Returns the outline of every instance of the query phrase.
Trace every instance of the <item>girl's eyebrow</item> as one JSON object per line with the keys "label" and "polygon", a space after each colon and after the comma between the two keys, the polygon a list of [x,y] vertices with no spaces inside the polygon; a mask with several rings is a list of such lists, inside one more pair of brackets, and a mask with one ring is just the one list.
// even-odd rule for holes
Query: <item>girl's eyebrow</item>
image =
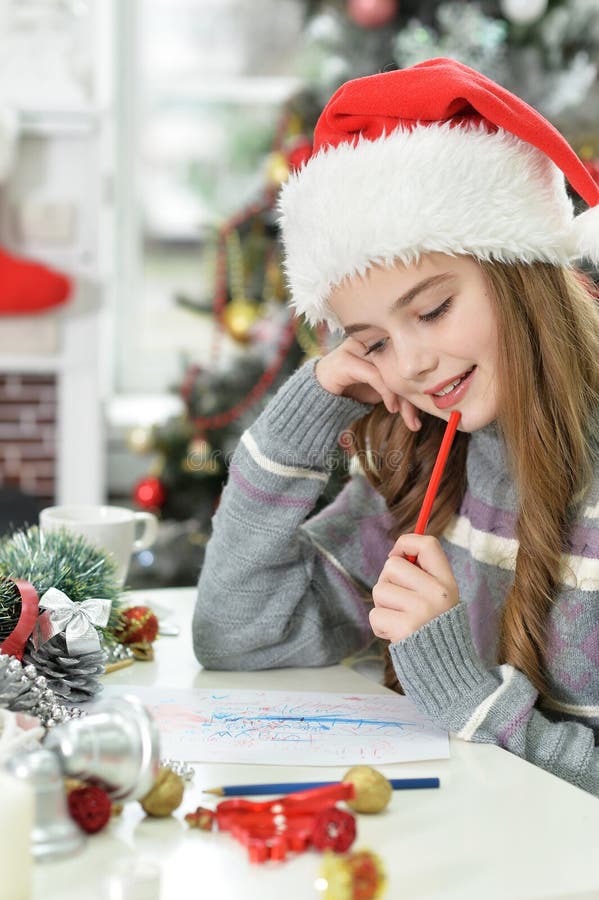
{"label": "girl's eyebrow", "polygon": [[[389,308],[389,313],[394,313],[398,310],[408,305],[415,297],[424,292],[439,285],[456,278],[455,274],[450,272],[446,272],[426,278],[416,284],[394,301]],[[344,331],[346,337],[373,326],[362,323],[357,323],[345,326]]]}

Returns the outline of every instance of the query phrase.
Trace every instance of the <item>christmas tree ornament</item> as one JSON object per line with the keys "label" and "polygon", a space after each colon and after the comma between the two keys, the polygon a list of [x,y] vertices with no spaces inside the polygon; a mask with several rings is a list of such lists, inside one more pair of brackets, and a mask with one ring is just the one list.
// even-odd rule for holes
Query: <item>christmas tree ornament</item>
{"label": "christmas tree ornament", "polygon": [[398,12],[399,5],[397,0],[348,0],[347,5],[347,14],[356,24],[363,28],[370,29],[379,28],[389,24],[394,19]]}
{"label": "christmas tree ornament", "polygon": [[227,303],[222,313],[222,323],[227,333],[235,340],[241,343],[247,343],[250,339],[252,326],[259,317],[259,305],[247,299],[239,298],[233,299]]}
{"label": "christmas tree ornament", "polygon": [[344,776],[342,781],[352,783],[355,788],[355,796],[345,802],[353,810],[360,813],[378,813],[383,811],[390,802],[393,792],[391,784],[380,772],[369,766],[360,765],[350,768]]}
{"label": "christmas tree ornament", "polygon": [[542,17],[547,10],[548,4],[548,0],[500,0],[500,7],[501,11],[506,18],[513,23],[519,25],[530,25]]}
{"label": "christmas tree ornament", "polygon": [[87,785],[68,791],[67,798],[67,805],[70,815],[83,831],[89,834],[98,832],[105,827],[111,817],[112,811],[112,805],[108,794],[101,788],[95,785]]}
{"label": "christmas tree ornament", "polygon": [[127,433],[126,440],[126,445],[131,452],[142,455],[147,454],[153,451],[155,447],[155,431],[153,427],[140,426],[136,426]]}
{"label": "christmas tree ornament", "polygon": [[266,177],[269,184],[273,187],[278,188],[289,176],[290,167],[288,159],[282,151],[274,151],[267,157],[265,169]]}
{"label": "christmas tree ornament", "polygon": [[322,896],[322,900],[374,900],[382,896],[386,888],[386,878],[382,862],[377,855],[367,850],[361,850],[342,855],[338,855],[330,851],[325,852],[319,878],[315,881],[315,888]]}
{"label": "christmas tree ornament", "polygon": [[114,631],[115,638],[120,642],[127,645],[143,642],[152,643],[158,635],[159,625],[158,619],[154,612],[148,607],[143,605],[137,605],[121,610],[119,617],[119,625]]}
{"label": "christmas tree ornament", "polygon": [[14,657],[0,654],[0,707],[17,712],[23,712],[37,718],[45,728],[50,728],[59,723],[85,715],[84,711],[76,707],[67,707],[61,704],[57,695],[49,686],[45,676],[40,675],[33,664],[23,664]]}
{"label": "christmas tree ornament", "polygon": [[139,802],[146,813],[153,817],[165,817],[171,814],[182,802],[185,785],[184,779],[169,767],[162,766],[151,789]]}
{"label": "christmas tree ornament", "polygon": [[29,645],[24,654],[24,662],[35,666],[38,674],[45,676],[48,686],[58,697],[73,703],[88,701],[103,689],[99,679],[105,670],[106,657],[102,648],[89,652],[71,652],[67,644],[67,636],[63,633],[59,633],[43,643],[36,649]]}
{"label": "christmas tree ornament", "polygon": [[166,501],[166,491],[165,486],[161,479],[154,477],[146,477],[137,482],[133,494],[133,498],[138,505],[147,510],[160,510]]}
{"label": "christmas tree ornament", "polygon": [[139,700],[132,696],[125,696],[100,704],[84,718],[76,719],[56,726],[45,738],[44,747],[54,753],[60,760],[63,775],[89,783],[97,784],[106,790],[112,800],[139,799],[148,793],[155,781],[159,770],[160,746],[158,729],[151,715]]}

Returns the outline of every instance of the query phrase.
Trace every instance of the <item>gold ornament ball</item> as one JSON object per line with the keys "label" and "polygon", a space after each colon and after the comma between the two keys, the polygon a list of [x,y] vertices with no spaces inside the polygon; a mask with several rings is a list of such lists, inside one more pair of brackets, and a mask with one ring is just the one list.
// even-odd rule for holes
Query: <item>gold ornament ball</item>
{"label": "gold ornament ball", "polygon": [[393,792],[391,784],[380,772],[369,766],[360,765],[350,768],[343,778],[343,782],[352,782],[355,787],[355,797],[344,802],[353,810],[360,813],[378,813],[385,809],[390,802]]}
{"label": "gold ornament ball", "polygon": [[181,777],[168,767],[162,766],[159,770],[156,780],[150,791],[140,801],[141,806],[149,816],[158,817],[165,817],[171,814],[180,804],[183,798],[185,784]]}
{"label": "gold ornament ball", "polygon": [[289,167],[288,162],[284,154],[279,151],[275,151],[268,157],[266,165],[266,176],[269,183],[274,186],[278,186],[288,179],[289,175]]}
{"label": "gold ornament ball", "polygon": [[126,439],[127,446],[133,453],[144,454],[151,452],[154,446],[154,437],[152,428],[143,426],[135,426],[128,433]]}
{"label": "gold ornament ball", "polygon": [[250,331],[259,314],[257,304],[244,299],[235,299],[227,303],[223,311],[222,318],[225,329],[232,338],[240,342],[247,342],[250,337]]}

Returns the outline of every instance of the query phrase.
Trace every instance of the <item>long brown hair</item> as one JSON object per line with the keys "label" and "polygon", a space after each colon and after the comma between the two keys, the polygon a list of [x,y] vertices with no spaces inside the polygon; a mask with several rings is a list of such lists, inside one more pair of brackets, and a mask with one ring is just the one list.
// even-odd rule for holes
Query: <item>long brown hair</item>
{"label": "long brown hair", "polygon": [[[547,622],[556,589],[561,579],[566,537],[573,512],[591,478],[596,446],[589,438],[599,399],[599,309],[590,283],[574,270],[539,262],[528,265],[481,261],[496,311],[499,343],[498,382],[501,409],[498,421],[518,489],[516,536],[519,542],[514,581],[505,601],[500,628],[497,662],[508,662],[525,674],[541,694],[546,691],[545,651]],[[354,427],[355,448],[364,461],[366,476],[384,497],[393,516],[392,537],[413,529],[446,423],[439,419],[422,413],[422,430],[411,433],[398,416],[391,417],[381,404]],[[466,487],[466,459],[469,434],[458,432],[441,484],[427,531],[439,536],[458,510]],[[385,683],[398,687],[391,667],[387,659]]]}

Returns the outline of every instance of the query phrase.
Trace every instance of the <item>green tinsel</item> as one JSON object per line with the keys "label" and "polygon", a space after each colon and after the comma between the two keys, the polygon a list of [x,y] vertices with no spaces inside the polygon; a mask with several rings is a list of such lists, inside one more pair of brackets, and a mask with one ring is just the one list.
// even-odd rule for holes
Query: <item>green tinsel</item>
{"label": "green tinsel", "polygon": [[108,638],[112,629],[118,624],[120,587],[116,575],[116,565],[111,558],[79,536],[65,530],[43,533],[35,526],[23,531],[18,531],[0,541],[0,640],[7,636],[16,625],[20,612],[20,596],[11,579],[21,579],[30,582],[40,596],[51,587],[61,590],[74,602],[81,602],[93,597],[106,598],[112,601],[111,615],[107,626]]}

